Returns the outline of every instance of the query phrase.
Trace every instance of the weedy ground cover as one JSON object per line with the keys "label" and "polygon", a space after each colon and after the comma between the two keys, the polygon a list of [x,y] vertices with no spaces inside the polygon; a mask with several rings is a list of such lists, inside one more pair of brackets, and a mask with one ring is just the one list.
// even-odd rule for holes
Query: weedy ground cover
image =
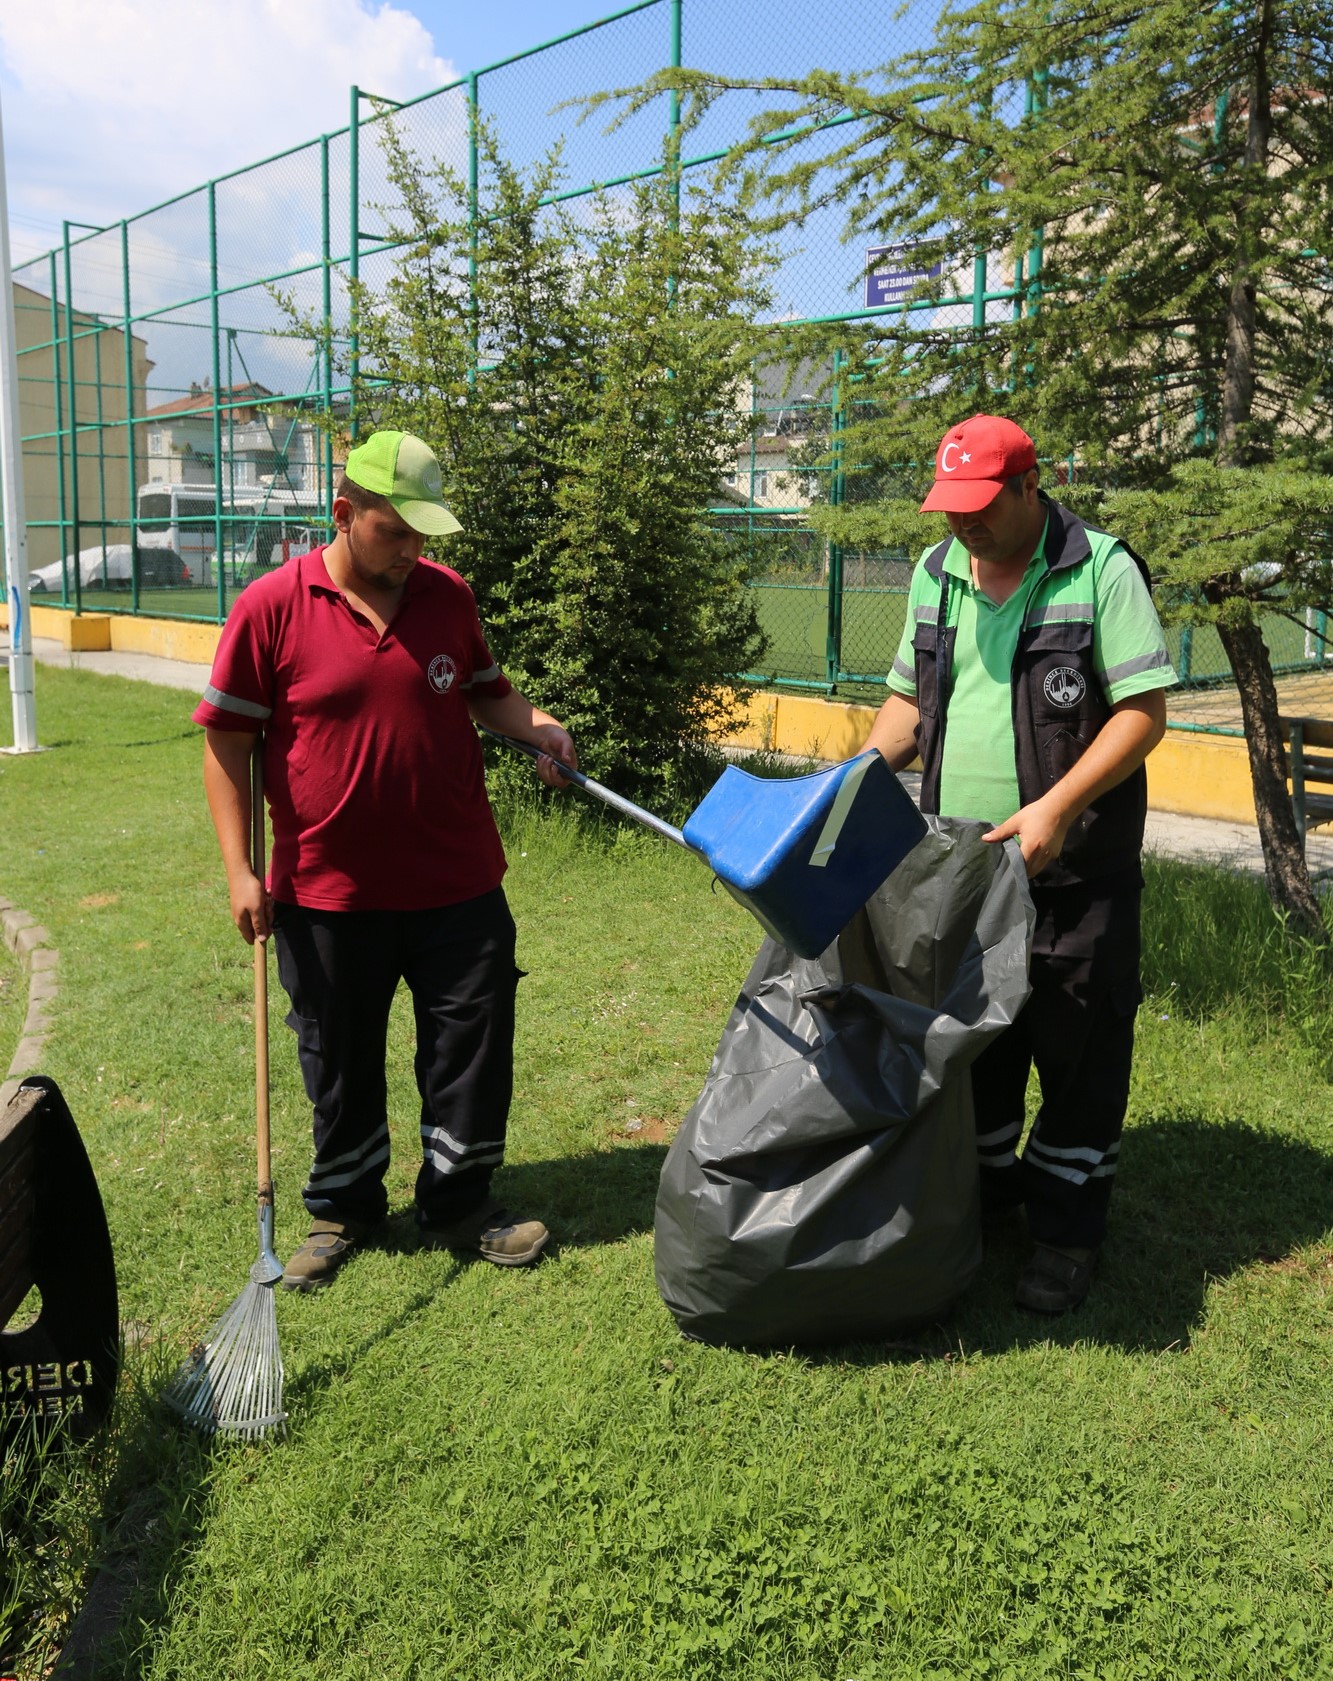
{"label": "weedy ground cover", "polygon": [[[40,670],[37,707],[48,755],[0,762],[0,891],[40,916],[62,952],[62,1004],[48,1062],[84,1132],[109,1207],[127,1336],[125,1396],[111,1437],[49,1470],[50,1502],[24,1508],[12,1466],[2,1482],[7,1570],[0,1652],[21,1676],[40,1674],[96,1559],[133,1563],[97,1653],[105,1676],[291,1681],[335,1668],[345,1676],[876,1681],[913,1677],[1277,1678],[1330,1676],[1333,1369],[1333,1099],[1328,1080],[1329,988],[1317,960],[1287,945],[1254,883],[1164,862],[1150,867],[1140,1046],[1113,1233],[1093,1297],[1069,1320],[1033,1321],[1010,1306],[1021,1246],[1008,1234],[991,1242],[981,1277],[946,1325],[894,1344],[801,1353],[732,1353],[682,1341],[654,1292],[651,1227],[656,1180],[669,1137],[698,1090],[758,933],[697,862],[641,833],[613,829],[567,798],[513,802],[503,813],[522,968],[517,1085],[503,1195],[549,1220],[558,1246],[536,1271],[511,1274],[416,1249],[409,1212],[415,1120],[406,1011],[392,1025],[393,1217],[327,1293],[277,1301],[292,1429],[285,1445],[213,1451],[176,1429],[155,1400],[177,1359],[244,1284],[254,1245],[249,951],[231,929],[202,796],[189,697],[77,672]],[[309,1123],[275,985],[273,1114],[280,1252],[298,1242]]]}

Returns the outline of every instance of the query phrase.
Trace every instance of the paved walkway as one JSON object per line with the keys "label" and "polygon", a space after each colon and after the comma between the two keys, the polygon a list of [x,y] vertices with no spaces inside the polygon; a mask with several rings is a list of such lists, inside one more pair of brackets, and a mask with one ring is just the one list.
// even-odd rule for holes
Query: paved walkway
{"label": "paved walkway", "polygon": [[[1241,869],[1263,872],[1262,852],[1255,826],[1154,811],[1149,811],[1145,843],[1152,852],[1187,859],[1203,859]],[[201,694],[208,678],[210,666],[142,654],[110,652],[71,652],[54,640],[34,638],[34,655],[38,662],[137,679]],[[1324,672],[1282,680],[1278,688],[1284,712],[1329,715],[1333,708],[1333,673]],[[1205,694],[1172,696],[1171,717],[1240,727],[1239,701],[1231,688]],[[1311,834],[1306,847],[1312,874],[1320,881],[1333,881],[1333,833]]]}
{"label": "paved walkway", "polygon": [[41,663],[119,676],[201,693],[208,679],[211,666],[144,654],[109,651],[71,651],[54,639],[33,638],[34,658]]}

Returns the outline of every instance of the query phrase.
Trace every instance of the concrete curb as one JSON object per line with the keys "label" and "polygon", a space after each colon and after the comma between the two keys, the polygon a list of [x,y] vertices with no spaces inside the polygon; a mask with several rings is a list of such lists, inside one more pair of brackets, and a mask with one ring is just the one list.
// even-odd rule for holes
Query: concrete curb
{"label": "concrete curb", "polygon": [[52,1011],[58,992],[59,953],[52,947],[50,932],[32,916],[0,896],[0,926],[6,946],[16,955],[29,981],[28,1006],[20,1037],[4,1083],[0,1085],[0,1110],[4,1107],[17,1090],[23,1077],[35,1071],[41,1062],[52,1023]]}

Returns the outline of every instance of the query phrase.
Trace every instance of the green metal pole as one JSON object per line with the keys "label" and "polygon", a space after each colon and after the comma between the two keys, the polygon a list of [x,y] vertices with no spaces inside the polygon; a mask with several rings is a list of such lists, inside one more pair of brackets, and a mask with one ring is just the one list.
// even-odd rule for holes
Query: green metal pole
{"label": "green metal pole", "polygon": [[[227,510],[229,515],[234,514],[236,503],[235,495],[234,438],[235,425],[233,397],[235,382],[233,355],[236,330],[228,326],[226,330],[227,346],[226,389],[227,395],[227,443],[226,447],[227,475]],[[237,584],[237,563],[236,554],[237,528],[229,523],[227,530],[228,544],[232,559],[232,584]],[[257,546],[258,532],[256,528],[255,538]]]}
{"label": "green metal pole", "polygon": [[360,222],[359,211],[359,123],[360,89],[354,84],[350,90],[349,167],[349,279],[351,287],[351,313],[349,339],[349,435],[354,444],[358,435],[358,422],[356,409],[359,372],[359,339],[357,331],[358,305]]}
{"label": "green metal pole", "polygon": [[[56,258],[54,250],[49,255],[49,274],[53,399],[59,514],[57,529],[62,561],[68,550],[67,515],[68,511],[63,428],[63,404]],[[68,606],[68,584],[67,569],[61,564],[61,605]]]}
{"label": "green metal pole", "polygon": [[754,509],[754,487],[756,468],[756,423],[755,418],[758,408],[758,370],[757,361],[752,361],[750,442],[749,455],[749,471],[747,485],[747,504],[749,510],[747,514],[748,534],[751,552],[753,554],[755,528]]}
{"label": "green metal pole", "polygon": [[210,181],[208,191],[209,245],[211,299],[212,389],[213,393],[212,420],[214,494],[214,525],[217,605],[217,622],[222,623],[226,617],[226,596],[223,536],[223,504],[222,500],[220,382],[221,378],[218,252],[216,194],[216,181]]}
{"label": "green metal pole", "polygon": [[72,552],[74,557],[74,601],[76,614],[81,612],[80,517],[77,429],[76,373],[74,347],[70,223],[66,220],[63,224],[63,251],[66,359],[69,382],[70,507]]}
{"label": "green metal pole", "polygon": [[469,146],[468,161],[468,277],[470,360],[467,377],[469,385],[475,385],[479,361],[479,331],[477,290],[479,213],[479,75],[474,72],[467,76],[468,123]]}
{"label": "green metal pole", "polygon": [[1180,684],[1188,684],[1192,678],[1192,653],[1193,627],[1185,624],[1181,632],[1179,667],[1177,674]]}
{"label": "green metal pole", "polygon": [[[841,666],[843,591],[843,557],[841,545],[830,542],[829,551],[826,651],[826,679],[830,686],[836,686]],[[839,349],[834,351],[832,402],[832,446],[833,464],[829,497],[831,506],[841,506],[845,490],[842,434],[845,423],[841,375],[843,367],[843,352]]]}
{"label": "green metal pole", "polygon": [[321,301],[325,335],[323,362],[324,410],[329,423],[324,432],[322,470],[320,474],[319,506],[326,514],[331,504],[333,483],[332,420],[333,385],[331,246],[331,223],[329,146],[328,135],[321,136],[321,222],[322,288]]}
{"label": "green metal pole", "polygon": [[979,250],[974,254],[973,277],[973,297],[972,325],[975,331],[984,330],[987,283],[987,256],[984,250]]}
{"label": "green metal pole", "polygon": [[[972,327],[977,334],[984,331],[987,287],[987,252],[983,246],[974,247]],[[988,118],[991,113],[991,101],[987,100],[979,106],[979,113]],[[982,192],[988,192],[990,184],[987,177],[982,184]]]}
{"label": "green metal pole", "polygon": [[[672,235],[678,234],[680,225],[681,181],[680,155],[681,147],[681,115],[679,90],[673,87],[669,93],[668,169],[672,204]],[[670,66],[674,70],[682,66],[683,19],[683,0],[671,0],[670,13]],[[674,272],[668,276],[668,303],[673,306],[678,288],[678,277]]]}
{"label": "green metal pole", "polygon": [[105,429],[102,384],[101,340],[104,330],[100,325],[93,340],[95,378],[96,384],[96,414],[98,434],[97,462],[98,466],[99,511],[104,583],[107,579],[107,558],[106,553],[108,533],[106,499],[105,448]]}
{"label": "green metal pole", "polygon": [[[1042,268],[1044,248],[1044,227],[1039,225],[1034,229],[1028,255],[1027,299],[1030,313],[1035,314],[1039,312],[1042,293]],[[1029,84],[1027,96],[1031,113],[1038,117],[1047,107],[1048,71],[1040,70]]]}
{"label": "green metal pole", "polygon": [[140,607],[140,583],[138,558],[137,490],[138,486],[135,441],[135,411],[131,273],[130,268],[128,220],[121,222],[121,242],[125,383],[125,401],[127,421],[127,470],[128,512],[132,591],[131,609],[137,614]]}

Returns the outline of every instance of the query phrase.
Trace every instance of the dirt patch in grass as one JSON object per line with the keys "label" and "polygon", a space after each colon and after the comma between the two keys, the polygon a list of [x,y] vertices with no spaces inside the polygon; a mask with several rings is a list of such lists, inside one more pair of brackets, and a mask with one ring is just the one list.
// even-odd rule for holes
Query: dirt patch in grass
{"label": "dirt patch in grass", "polygon": [[676,1123],[663,1117],[649,1116],[635,1116],[624,1123],[616,1132],[616,1137],[623,1137],[634,1143],[661,1145],[669,1144],[675,1133]]}

